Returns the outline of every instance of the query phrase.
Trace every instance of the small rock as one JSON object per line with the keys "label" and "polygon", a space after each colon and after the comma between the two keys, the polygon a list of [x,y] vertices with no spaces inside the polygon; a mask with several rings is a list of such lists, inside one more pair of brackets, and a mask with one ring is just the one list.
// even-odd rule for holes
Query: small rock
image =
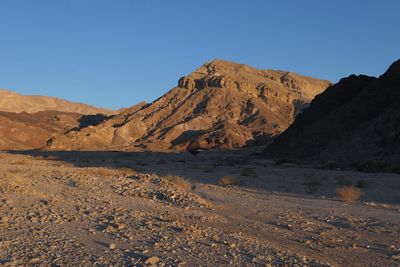
{"label": "small rock", "polygon": [[153,265],[157,264],[160,260],[158,257],[154,256],[149,258],[145,261],[146,266],[147,265]]}
{"label": "small rock", "polygon": [[35,258],[30,259],[30,261],[28,262],[33,263],[37,263],[41,260],[37,257]]}
{"label": "small rock", "polygon": [[41,199],[40,202],[45,205],[48,205],[49,203],[49,201],[44,199]]}
{"label": "small rock", "polygon": [[1,217],[0,218],[0,223],[4,223],[5,224],[9,222],[9,218],[5,216]]}

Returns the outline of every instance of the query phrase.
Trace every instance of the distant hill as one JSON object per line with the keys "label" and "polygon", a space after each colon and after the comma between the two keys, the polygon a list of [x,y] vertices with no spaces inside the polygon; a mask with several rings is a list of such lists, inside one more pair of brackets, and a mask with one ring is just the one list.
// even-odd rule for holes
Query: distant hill
{"label": "distant hill", "polygon": [[76,113],[72,113],[53,111],[43,111],[35,113],[18,113],[4,112],[0,111],[0,150],[23,150],[40,149],[46,146],[48,140],[55,134],[62,134],[76,128],[81,128],[96,125],[104,120],[108,116],[102,115],[84,115]]}
{"label": "distant hill", "polygon": [[71,112],[83,114],[105,114],[109,115],[117,112],[111,110],[99,108],[84,104],[72,102],[56,98],[44,96],[28,95],[23,95],[7,90],[0,89],[0,111],[10,112],[14,112],[18,113],[20,112],[33,113],[41,111],[50,111]]}
{"label": "distant hill", "polygon": [[334,166],[356,167],[360,170],[371,171],[400,171],[400,60],[392,64],[384,74],[378,78],[361,75],[359,76],[351,75],[332,86],[313,100],[309,108],[305,109],[303,113],[297,117],[292,126],[265,149],[266,156],[272,158],[287,158],[317,161]]}
{"label": "distant hill", "polygon": [[81,114],[73,113],[65,113],[53,111],[44,111],[33,114],[21,113],[0,112],[0,150],[15,150],[40,148],[46,145],[47,140],[54,134],[57,132],[62,132],[66,131],[68,127],[78,127]]}
{"label": "distant hill", "polygon": [[179,79],[177,86],[150,104],[142,103],[127,109],[122,110],[119,114],[95,127],[88,127],[57,136],[49,142],[49,149],[85,150],[112,149],[128,150],[133,149],[157,150],[174,149],[178,150],[189,149],[233,148],[257,144],[264,144],[271,138],[284,131],[302,111],[316,95],[324,91],[331,82],[303,76],[288,71],[259,70],[246,65],[220,60],[215,60],[205,64],[190,74]]}

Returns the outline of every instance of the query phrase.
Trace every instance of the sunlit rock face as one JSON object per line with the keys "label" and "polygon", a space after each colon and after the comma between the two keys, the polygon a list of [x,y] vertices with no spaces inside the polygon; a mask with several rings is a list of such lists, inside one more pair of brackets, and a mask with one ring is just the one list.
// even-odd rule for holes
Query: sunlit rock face
{"label": "sunlit rock face", "polygon": [[150,104],[141,104],[125,110],[114,117],[95,127],[82,129],[58,136],[53,139],[49,149],[145,149],[152,150],[185,149],[189,147],[206,148],[233,148],[267,143],[269,139],[285,130],[308,103],[318,94],[322,92],[329,86],[330,82],[283,71],[259,70],[246,65],[219,60],[214,60],[203,65],[192,73],[179,79],[177,86]]}

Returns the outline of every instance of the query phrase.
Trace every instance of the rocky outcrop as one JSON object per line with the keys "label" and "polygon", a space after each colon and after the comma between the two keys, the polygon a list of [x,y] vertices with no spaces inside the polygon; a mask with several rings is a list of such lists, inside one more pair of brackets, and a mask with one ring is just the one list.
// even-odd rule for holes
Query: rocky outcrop
{"label": "rocky outcrop", "polygon": [[231,148],[264,143],[270,138],[284,131],[293,121],[297,114],[318,94],[322,92],[329,86],[330,82],[303,76],[289,72],[268,70],[260,70],[241,64],[219,60],[215,60],[205,64],[192,73],[179,79],[177,87],[173,88],[167,93],[152,103],[127,109],[114,117],[95,127],[88,127],[57,136],[53,140],[48,149],[83,149],[87,150],[106,149],[118,149],[125,150],[146,149],[151,150],[184,149],[188,147],[211,148]]}
{"label": "rocky outcrop", "polygon": [[178,82],[178,86],[181,88],[185,88],[191,90],[195,88],[196,87],[196,83],[195,83],[194,79],[192,79],[189,77],[182,77]]}
{"label": "rocky outcrop", "polygon": [[378,78],[362,75],[358,76],[352,75],[341,80],[313,100],[309,108],[305,109],[288,130],[274,140],[272,144],[266,148],[265,155],[271,158],[289,158],[312,161],[317,161],[331,166],[344,167],[356,167],[361,170],[378,171],[386,170],[399,172],[400,153],[400,60],[391,65],[387,72]]}

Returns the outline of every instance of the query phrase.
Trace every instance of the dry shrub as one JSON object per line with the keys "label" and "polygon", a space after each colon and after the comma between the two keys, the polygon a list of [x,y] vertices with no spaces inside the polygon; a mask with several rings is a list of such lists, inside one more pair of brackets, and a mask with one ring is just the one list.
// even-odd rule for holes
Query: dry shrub
{"label": "dry shrub", "polygon": [[223,186],[224,187],[232,185],[238,185],[238,183],[237,179],[232,176],[224,176],[220,178],[217,183],[219,186]]}
{"label": "dry shrub", "polygon": [[53,163],[54,166],[63,167],[74,167],[74,164],[72,163],[60,161],[57,161]]}
{"label": "dry shrub", "polygon": [[336,189],[336,193],[340,200],[347,202],[353,202],[357,201],[360,197],[361,195],[361,191],[359,188],[351,186],[344,186],[346,187],[341,187]]}
{"label": "dry shrub", "polygon": [[257,177],[257,175],[255,171],[255,168],[251,167],[246,167],[241,171],[241,175],[243,176],[252,177]]}
{"label": "dry shrub", "polygon": [[119,168],[82,168],[80,169],[80,173],[88,175],[107,176],[123,175],[128,176],[132,176],[136,174],[136,173],[132,168],[126,167],[121,167]]}
{"label": "dry shrub", "polygon": [[12,163],[14,165],[25,165],[26,164],[26,160],[24,159],[20,159],[22,160],[17,160]]}
{"label": "dry shrub", "polygon": [[115,172],[115,171],[111,169],[103,168],[93,169],[94,173],[92,173],[100,176],[110,176],[116,173]]}
{"label": "dry shrub", "polygon": [[26,172],[24,170],[20,169],[11,169],[6,171],[8,172],[6,173],[16,174]]}
{"label": "dry shrub", "polygon": [[176,186],[176,187],[181,189],[185,191],[191,191],[192,189],[192,184],[186,179],[182,177],[178,176],[174,176],[170,175],[172,176],[165,176],[164,178],[168,181]]}
{"label": "dry shrub", "polygon": [[120,167],[122,168],[118,168],[118,172],[122,174],[122,175],[129,176],[134,176],[136,173],[136,171],[129,167]]}

